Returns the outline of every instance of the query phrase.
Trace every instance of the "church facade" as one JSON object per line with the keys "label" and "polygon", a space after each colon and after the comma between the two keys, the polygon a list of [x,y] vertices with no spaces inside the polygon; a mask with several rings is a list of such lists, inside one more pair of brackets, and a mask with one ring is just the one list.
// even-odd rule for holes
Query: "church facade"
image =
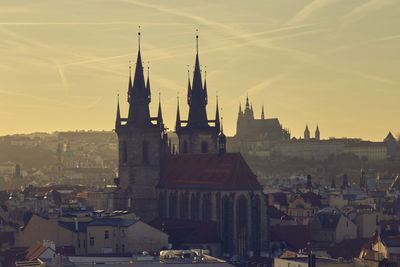
{"label": "church facade", "polygon": [[130,209],[147,222],[157,218],[190,220],[216,223],[224,254],[244,256],[251,251],[256,254],[267,251],[269,246],[266,207],[266,200],[257,178],[239,153],[226,153],[226,140],[219,117],[218,102],[214,119],[208,120],[206,107],[208,102],[207,83],[202,81],[198,50],[196,56],[192,83],[188,80],[187,101],[190,110],[187,120],[182,120],[178,103],[175,129],[179,139],[179,147],[177,155],[171,153],[162,119],[161,104],[156,118],[149,115],[149,105],[151,97],[149,76],[145,84],[139,44],[138,56],[133,84],[129,76],[128,95],[129,113],[127,118],[121,118],[118,103],[116,123],[116,131],[119,142],[119,171],[118,188],[114,196],[117,209]]}

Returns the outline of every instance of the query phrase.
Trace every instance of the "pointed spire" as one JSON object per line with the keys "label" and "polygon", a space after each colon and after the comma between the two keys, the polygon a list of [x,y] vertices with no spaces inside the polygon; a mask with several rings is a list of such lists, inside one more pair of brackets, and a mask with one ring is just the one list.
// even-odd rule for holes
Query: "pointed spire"
{"label": "pointed spire", "polygon": [[206,73],[207,73],[205,69],[205,77],[204,82],[203,97],[204,105],[207,105],[208,101],[207,85],[206,82]]}
{"label": "pointed spire", "polygon": [[118,92],[117,99],[117,110],[116,119],[116,123],[115,128],[117,129],[121,124],[120,108],[119,103],[119,94]]}
{"label": "pointed spire", "polygon": [[148,61],[147,73],[148,71],[147,76],[148,74],[147,78],[146,87],[146,91],[149,104],[151,101],[151,91],[150,87],[149,74],[149,63]]}
{"label": "pointed spire", "polygon": [[308,126],[308,124],[306,124],[306,127],[304,133],[304,139],[306,140],[310,139],[310,132]]}
{"label": "pointed spire", "polygon": [[239,103],[239,114],[243,113],[242,112],[241,103]]}
{"label": "pointed spire", "polygon": [[196,29],[196,54],[198,54],[198,37],[199,39],[198,33],[198,29]]}
{"label": "pointed spire", "polygon": [[140,24],[138,27],[138,46],[140,52],[140,36],[141,34],[140,29]]}
{"label": "pointed spire", "polygon": [[226,137],[223,131],[223,117],[221,117],[221,131],[218,138],[218,147],[219,155],[221,155],[225,153],[226,151]]}
{"label": "pointed spire", "polygon": [[246,107],[245,107],[247,111],[249,108],[249,101],[248,94],[247,92],[246,101]]}
{"label": "pointed spire", "polygon": [[264,105],[262,105],[261,119],[264,120]]}
{"label": "pointed spire", "polygon": [[192,91],[190,81],[190,76],[189,65],[187,65],[188,67],[188,71],[187,69],[188,75],[188,82],[187,97],[187,102],[190,107],[191,103],[191,97]]}
{"label": "pointed spire", "polygon": [[318,125],[317,125],[315,133],[315,138],[316,140],[320,140],[320,133]]}
{"label": "pointed spire", "polygon": [[161,102],[161,94],[159,91],[159,105],[158,110],[157,123],[161,126],[163,126],[163,119],[162,115]]}
{"label": "pointed spire", "polygon": [[215,126],[218,132],[220,132],[220,121],[219,110],[218,99],[218,95],[216,98],[216,111],[215,122]]}
{"label": "pointed spire", "polygon": [[177,98],[177,108],[176,123],[175,130],[178,131],[180,130],[181,124],[180,116],[179,101],[179,95]]}

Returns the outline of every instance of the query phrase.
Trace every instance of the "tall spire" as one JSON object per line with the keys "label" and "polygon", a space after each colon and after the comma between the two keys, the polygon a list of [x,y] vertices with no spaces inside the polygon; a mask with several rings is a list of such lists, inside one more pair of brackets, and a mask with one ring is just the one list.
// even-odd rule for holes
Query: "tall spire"
{"label": "tall spire", "polygon": [[132,82],[131,75],[131,61],[129,61],[129,75],[128,90],[128,102],[130,102],[130,101],[133,96]]}
{"label": "tall spire", "polygon": [[151,91],[150,87],[149,74],[149,66],[148,64],[147,71],[148,73],[146,74],[148,75],[147,78],[146,87],[146,91],[149,104],[151,101]]}
{"label": "tall spire", "polygon": [[206,79],[206,75],[207,71],[205,69],[205,77],[204,82],[203,97],[204,105],[207,105],[208,103],[208,97],[207,88]]}
{"label": "tall spire", "polygon": [[144,77],[142,61],[141,57],[140,42],[140,30],[138,33],[138,53],[136,65],[135,74],[133,82],[133,85],[129,94],[129,106],[128,123],[134,123],[142,126],[146,126],[151,124],[149,108],[149,95],[146,88]]}
{"label": "tall spire", "polygon": [[310,139],[310,133],[307,123],[306,126],[304,133],[304,139],[306,140]]}
{"label": "tall spire", "polygon": [[264,105],[262,105],[261,119],[264,120]]}
{"label": "tall spire", "polygon": [[191,103],[191,94],[192,94],[191,90],[190,77],[189,65],[187,65],[188,67],[188,71],[187,69],[188,75],[188,82],[187,97],[187,102],[190,107]]}
{"label": "tall spire", "polygon": [[158,112],[157,121],[158,125],[162,126],[163,124],[162,110],[161,107],[161,94],[159,91],[159,101]]}
{"label": "tall spire", "polygon": [[315,138],[316,140],[320,140],[320,133],[318,125],[317,125],[315,133]]}
{"label": "tall spire", "polygon": [[246,99],[246,104],[245,109],[248,110],[250,109],[249,101],[248,94],[247,92]]}
{"label": "tall spire", "polygon": [[177,108],[176,123],[175,130],[178,131],[179,131],[179,130],[181,126],[180,114],[179,103],[179,95],[177,98]]}
{"label": "tall spire", "polygon": [[215,126],[218,132],[220,131],[220,121],[219,110],[218,99],[218,95],[216,98],[216,111],[215,122]]}
{"label": "tall spire", "polygon": [[241,103],[239,103],[239,114],[243,113],[242,112]]}
{"label": "tall spire", "polygon": [[188,123],[187,126],[191,128],[205,128],[209,127],[207,118],[206,109],[207,101],[206,97],[206,93],[203,88],[200,67],[198,52],[198,34],[196,34],[196,53],[195,66],[191,91],[190,98],[190,103]]}
{"label": "tall spire", "polygon": [[119,103],[119,94],[118,92],[117,99],[117,107],[116,120],[115,129],[117,129],[121,124],[120,108]]}

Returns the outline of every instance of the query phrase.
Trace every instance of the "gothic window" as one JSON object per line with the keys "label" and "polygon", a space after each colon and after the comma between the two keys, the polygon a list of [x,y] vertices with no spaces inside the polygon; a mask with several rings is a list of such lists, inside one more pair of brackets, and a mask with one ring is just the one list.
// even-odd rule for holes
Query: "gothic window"
{"label": "gothic window", "polygon": [[146,141],[145,140],[142,144],[142,159],[143,163],[149,163],[149,143]]}
{"label": "gothic window", "polygon": [[222,249],[224,253],[231,253],[232,248],[233,226],[233,205],[232,201],[228,196],[224,196],[225,197],[222,197],[221,219],[221,223],[222,245]]}
{"label": "gothic window", "polygon": [[259,255],[260,251],[261,239],[260,241],[261,223],[261,203],[259,195],[255,195],[251,200],[251,213],[252,229],[252,249],[256,255]]}
{"label": "gothic window", "polygon": [[205,141],[204,140],[201,144],[201,152],[204,153],[208,153],[208,143]]}
{"label": "gothic window", "polygon": [[203,197],[202,205],[203,221],[209,221],[211,218],[211,202],[210,195],[208,194],[204,194]]}
{"label": "gothic window", "polygon": [[191,204],[190,202],[191,207],[190,212],[191,210],[191,219],[194,220],[198,220],[199,218],[199,198],[194,192],[191,197]]}
{"label": "gothic window", "polygon": [[188,214],[188,197],[187,193],[183,193],[183,191],[180,195],[179,202],[180,200],[180,217],[186,219]]}
{"label": "gothic window", "polygon": [[127,149],[127,145],[126,141],[123,141],[122,148],[122,161],[123,163],[127,163],[127,155],[128,157],[127,153],[128,155]]}
{"label": "gothic window", "polygon": [[246,251],[247,251],[247,242],[248,234],[247,227],[248,221],[247,223],[248,217],[248,206],[247,199],[243,196],[242,196],[238,198],[236,206],[236,220],[237,218],[236,227],[237,227],[238,253],[239,257],[240,257],[244,256]]}
{"label": "gothic window", "polygon": [[186,154],[188,153],[188,145],[186,139],[183,143],[183,153]]}

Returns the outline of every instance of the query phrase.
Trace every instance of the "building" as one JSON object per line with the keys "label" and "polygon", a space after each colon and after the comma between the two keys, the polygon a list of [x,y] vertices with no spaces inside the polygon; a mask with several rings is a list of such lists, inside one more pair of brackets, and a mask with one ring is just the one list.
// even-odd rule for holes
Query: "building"
{"label": "building", "polygon": [[[192,84],[188,81],[187,103],[189,107],[189,114],[187,120],[181,119],[178,100],[176,123],[175,129],[179,140],[178,151],[172,155],[163,124],[160,104],[157,118],[149,115],[149,105],[151,98],[149,76],[145,85],[141,60],[140,43],[133,85],[129,76],[128,94],[129,110],[128,118],[121,118],[118,104],[117,110],[116,129],[119,145],[119,176],[118,188],[115,193],[117,209],[129,209],[148,222],[158,217],[170,219],[187,219],[206,222],[217,222],[219,239],[224,241],[222,250],[224,254],[237,255],[241,256],[251,251],[257,254],[268,249],[268,242],[265,201],[261,186],[243,158],[239,153],[226,153],[226,140],[220,121],[217,102],[215,119],[208,120],[206,107],[208,102],[207,83],[202,80],[198,49],[196,55]],[[198,45],[198,35],[195,41]]]}

